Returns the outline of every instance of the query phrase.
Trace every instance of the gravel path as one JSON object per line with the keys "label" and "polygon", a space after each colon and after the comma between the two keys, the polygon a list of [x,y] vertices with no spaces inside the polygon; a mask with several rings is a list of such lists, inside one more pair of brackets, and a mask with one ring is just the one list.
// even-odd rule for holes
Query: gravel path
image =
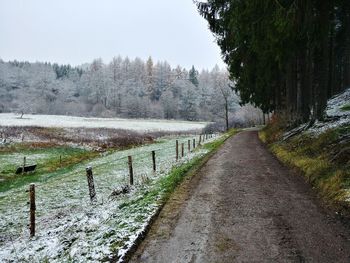
{"label": "gravel path", "polygon": [[245,131],[227,140],[223,147],[205,164],[195,176],[185,181],[165,206],[147,236],[130,261],[135,262],[181,263],[198,262],[219,263],[232,262],[350,262],[350,230],[332,215],[322,209],[309,186],[304,182],[301,176],[296,175],[280,164],[266,149],[258,139],[256,131]]}

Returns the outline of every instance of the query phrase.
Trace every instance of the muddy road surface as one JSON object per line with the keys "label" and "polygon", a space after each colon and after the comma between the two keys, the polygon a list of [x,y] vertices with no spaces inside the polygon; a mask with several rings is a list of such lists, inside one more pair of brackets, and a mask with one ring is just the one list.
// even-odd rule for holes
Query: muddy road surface
{"label": "muddy road surface", "polygon": [[189,263],[194,262],[222,263],[241,262],[350,262],[350,232],[346,222],[340,222],[334,214],[324,210],[311,189],[301,176],[294,173],[279,163],[259,140],[256,131],[245,131],[227,140],[217,153],[204,165],[196,175],[182,184],[162,210],[147,236],[129,262]]}

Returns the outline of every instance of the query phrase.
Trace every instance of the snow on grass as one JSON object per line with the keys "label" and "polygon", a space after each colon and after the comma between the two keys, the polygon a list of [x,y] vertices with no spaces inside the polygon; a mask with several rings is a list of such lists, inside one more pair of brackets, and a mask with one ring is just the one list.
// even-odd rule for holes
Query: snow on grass
{"label": "snow on grass", "polygon": [[92,118],[68,116],[52,115],[37,115],[25,114],[21,120],[18,115],[11,113],[0,113],[0,126],[27,126],[50,127],[77,128],[81,127],[90,128],[106,128],[130,130],[144,132],[167,131],[189,131],[202,129],[209,123],[205,122],[193,122],[187,121],[165,120],[139,119],[104,118]]}
{"label": "snow on grass", "polygon": [[[108,154],[92,161],[79,164],[70,170],[61,173],[57,172],[47,180],[36,184],[36,210],[37,220],[36,237],[29,239],[28,223],[29,213],[27,186],[9,190],[0,194],[0,259],[4,262],[30,261],[35,262],[43,261],[52,262],[95,262],[122,256],[133,243],[140,232],[142,232],[149,219],[155,212],[159,205],[158,201],[162,194],[161,190],[157,190],[161,179],[166,177],[173,166],[188,162],[195,157],[202,156],[208,151],[204,148],[198,148],[189,154],[186,147],[185,156],[176,164],[175,159],[175,138],[169,138],[156,144],[144,146]],[[136,185],[132,187],[130,193],[116,197],[109,197],[113,190],[127,183],[128,175],[127,156],[132,154]],[[98,202],[94,204],[90,203],[85,172],[85,166],[92,166]],[[152,172],[151,150],[156,150],[157,173]],[[182,137],[178,140],[187,146],[187,141],[194,137]]]}
{"label": "snow on grass", "polygon": [[346,110],[344,110],[344,106],[348,105],[350,102],[350,88],[339,94],[335,96],[328,101],[326,111],[326,115],[331,117],[336,116],[346,116],[350,115],[350,112]]}
{"label": "snow on grass", "polygon": [[326,130],[350,124],[350,111],[346,109],[350,102],[350,87],[343,92],[337,95],[332,98],[327,102],[326,115],[325,121],[316,121],[314,125],[307,131],[312,134],[318,135],[325,132]]}

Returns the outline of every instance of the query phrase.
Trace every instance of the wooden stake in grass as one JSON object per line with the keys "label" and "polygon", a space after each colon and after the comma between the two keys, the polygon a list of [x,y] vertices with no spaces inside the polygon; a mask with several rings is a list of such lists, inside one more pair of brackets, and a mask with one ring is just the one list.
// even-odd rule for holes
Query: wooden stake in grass
{"label": "wooden stake in grass", "polygon": [[193,142],[193,150],[194,150],[196,146],[196,142],[194,137]]}
{"label": "wooden stake in grass", "polygon": [[179,158],[178,145],[178,140],[176,140],[176,160],[177,162]]}
{"label": "wooden stake in grass", "polygon": [[94,182],[92,168],[91,166],[90,166],[86,168],[86,173],[88,184],[90,198],[91,202],[95,202],[97,201],[95,189],[94,184]]}
{"label": "wooden stake in grass", "polygon": [[184,143],[181,143],[181,157],[184,157]]}
{"label": "wooden stake in grass", "polygon": [[62,166],[62,158],[61,154],[59,158],[60,166]]}
{"label": "wooden stake in grass", "polygon": [[26,157],[24,157],[23,160],[23,166],[22,173],[26,172],[25,171],[26,161]]}
{"label": "wooden stake in grass", "polygon": [[156,172],[156,162],[155,151],[152,151],[152,157],[153,167],[153,171]]}
{"label": "wooden stake in grass", "polygon": [[191,141],[189,139],[188,141],[188,153],[190,153],[191,145]]}
{"label": "wooden stake in grass", "polygon": [[132,160],[132,156],[128,156],[128,160],[129,172],[129,177],[130,185],[133,185],[134,184],[133,171]]}
{"label": "wooden stake in grass", "polygon": [[29,200],[30,208],[30,224],[29,228],[30,232],[30,237],[34,237],[35,235],[35,212],[36,208],[35,199],[35,185],[33,182],[29,187],[29,196],[30,202]]}

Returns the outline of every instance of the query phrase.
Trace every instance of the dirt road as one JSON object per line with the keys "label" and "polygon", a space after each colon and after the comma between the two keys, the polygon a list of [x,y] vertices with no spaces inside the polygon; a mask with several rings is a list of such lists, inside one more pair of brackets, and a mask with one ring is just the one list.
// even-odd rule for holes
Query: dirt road
{"label": "dirt road", "polygon": [[326,212],[320,207],[314,194],[302,178],[281,165],[266,149],[259,140],[255,131],[245,131],[227,140],[223,147],[204,165],[195,177],[185,182],[163,209],[146,238],[134,255],[130,262],[188,263],[193,262],[231,262],[350,262],[350,230],[332,215]]}

